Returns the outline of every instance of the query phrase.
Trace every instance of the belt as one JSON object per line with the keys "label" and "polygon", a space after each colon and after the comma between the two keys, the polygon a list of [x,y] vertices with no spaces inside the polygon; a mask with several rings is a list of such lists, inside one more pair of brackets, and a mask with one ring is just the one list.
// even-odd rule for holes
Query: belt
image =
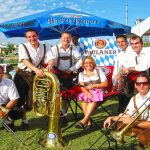
{"label": "belt", "polygon": [[15,71],[20,72],[25,72],[30,73],[34,71],[27,71],[23,69],[17,68],[17,70]]}

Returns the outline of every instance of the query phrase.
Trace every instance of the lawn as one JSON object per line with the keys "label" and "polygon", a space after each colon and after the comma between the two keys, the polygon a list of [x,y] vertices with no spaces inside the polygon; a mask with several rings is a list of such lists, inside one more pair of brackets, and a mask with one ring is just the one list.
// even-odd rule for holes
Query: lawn
{"label": "lawn", "polygon": [[[22,145],[21,142],[19,142],[8,132],[0,126],[0,134],[1,132],[0,141],[0,150],[36,150],[47,149],[38,144],[38,140],[46,135],[48,130],[48,118],[47,116],[41,117],[37,117],[34,112],[29,112],[28,115],[30,127],[29,130],[25,131],[19,131],[20,124],[20,120],[19,120],[15,122],[16,128],[19,130],[15,133],[23,139],[26,145],[26,146]],[[97,108],[92,117],[94,123],[93,127],[87,130],[77,129],[76,130],[75,125],[65,131],[66,127],[70,125],[75,122],[75,121],[70,109],[69,110],[67,118],[68,120],[68,125],[66,126],[62,125],[61,130],[62,128],[62,133],[63,139],[65,139],[68,143],[69,144],[62,149],[67,150],[88,150],[93,143],[102,135],[102,125],[108,114],[104,113],[103,109],[100,107],[98,108]],[[112,114],[115,115],[117,112],[117,107],[118,103],[117,99],[113,99],[115,100],[109,100],[104,103],[105,108]],[[104,150],[108,150],[109,146],[109,145],[106,139],[106,136],[104,136],[97,142],[96,143],[92,148],[91,146],[91,150],[98,150],[96,149]],[[128,139],[124,138],[129,142],[127,142],[123,145],[119,143],[118,144],[118,150],[133,150],[133,145],[135,142],[135,140],[127,138]],[[82,113],[80,109],[78,109],[78,117],[82,117]],[[111,141],[111,148],[115,149],[115,143]],[[100,146],[100,145],[105,141],[107,142],[101,147]],[[72,101],[72,106],[74,107],[75,105]]]}

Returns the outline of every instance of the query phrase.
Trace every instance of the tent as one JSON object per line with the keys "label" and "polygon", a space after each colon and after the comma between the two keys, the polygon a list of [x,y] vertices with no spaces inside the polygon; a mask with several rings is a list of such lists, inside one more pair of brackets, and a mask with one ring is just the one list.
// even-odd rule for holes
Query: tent
{"label": "tent", "polygon": [[137,35],[141,37],[141,36],[146,35],[150,35],[150,17],[149,17],[143,21],[132,27],[131,32],[132,33]]}
{"label": "tent", "polygon": [[131,30],[131,28],[122,24],[112,21],[99,17],[90,14],[75,10],[63,7],[57,9],[51,10],[30,15],[16,19],[2,23],[0,23],[0,31],[4,33],[7,37],[24,37],[24,34],[26,30],[30,28],[35,29],[38,31],[40,40],[56,39],[60,38],[60,34],[65,31],[70,31],[73,36],[84,37],[105,36],[109,36],[128,33],[129,34]]}

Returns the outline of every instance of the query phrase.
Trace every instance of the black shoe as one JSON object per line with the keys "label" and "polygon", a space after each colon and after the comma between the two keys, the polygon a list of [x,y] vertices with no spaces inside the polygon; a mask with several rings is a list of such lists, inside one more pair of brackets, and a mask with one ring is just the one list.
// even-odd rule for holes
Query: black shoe
{"label": "black shoe", "polygon": [[138,144],[134,146],[134,150],[144,150],[145,149],[143,144],[139,144],[141,143]]}
{"label": "black shoe", "polygon": [[4,125],[3,123],[3,127],[9,132],[13,132],[11,131],[16,132],[16,130],[14,126],[14,123],[10,123],[12,124],[8,124]]}
{"label": "black shoe", "polygon": [[67,125],[68,122],[66,117],[64,116],[60,118],[63,125]]}
{"label": "black shoe", "polygon": [[26,123],[22,122],[21,127],[22,130],[27,130],[29,127],[30,126]]}
{"label": "black shoe", "polygon": [[79,122],[75,127],[79,129],[86,129],[87,125],[82,124],[84,123]]}
{"label": "black shoe", "polygon": [[60,111],[60,117],[66,117],[67,115],[67,113],[62,113],[62,111]]}

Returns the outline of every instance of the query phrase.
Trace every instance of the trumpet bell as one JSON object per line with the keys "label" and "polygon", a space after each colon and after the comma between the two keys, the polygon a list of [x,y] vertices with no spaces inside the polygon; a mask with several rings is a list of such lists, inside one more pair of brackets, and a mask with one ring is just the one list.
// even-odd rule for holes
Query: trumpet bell
{"label": "trumpet bell", "polygon": [[124,138],[124,136],[122,136],[122,132],[116,131],[111,131],[111,134],[113,138],[123,144],[125,143]]}

